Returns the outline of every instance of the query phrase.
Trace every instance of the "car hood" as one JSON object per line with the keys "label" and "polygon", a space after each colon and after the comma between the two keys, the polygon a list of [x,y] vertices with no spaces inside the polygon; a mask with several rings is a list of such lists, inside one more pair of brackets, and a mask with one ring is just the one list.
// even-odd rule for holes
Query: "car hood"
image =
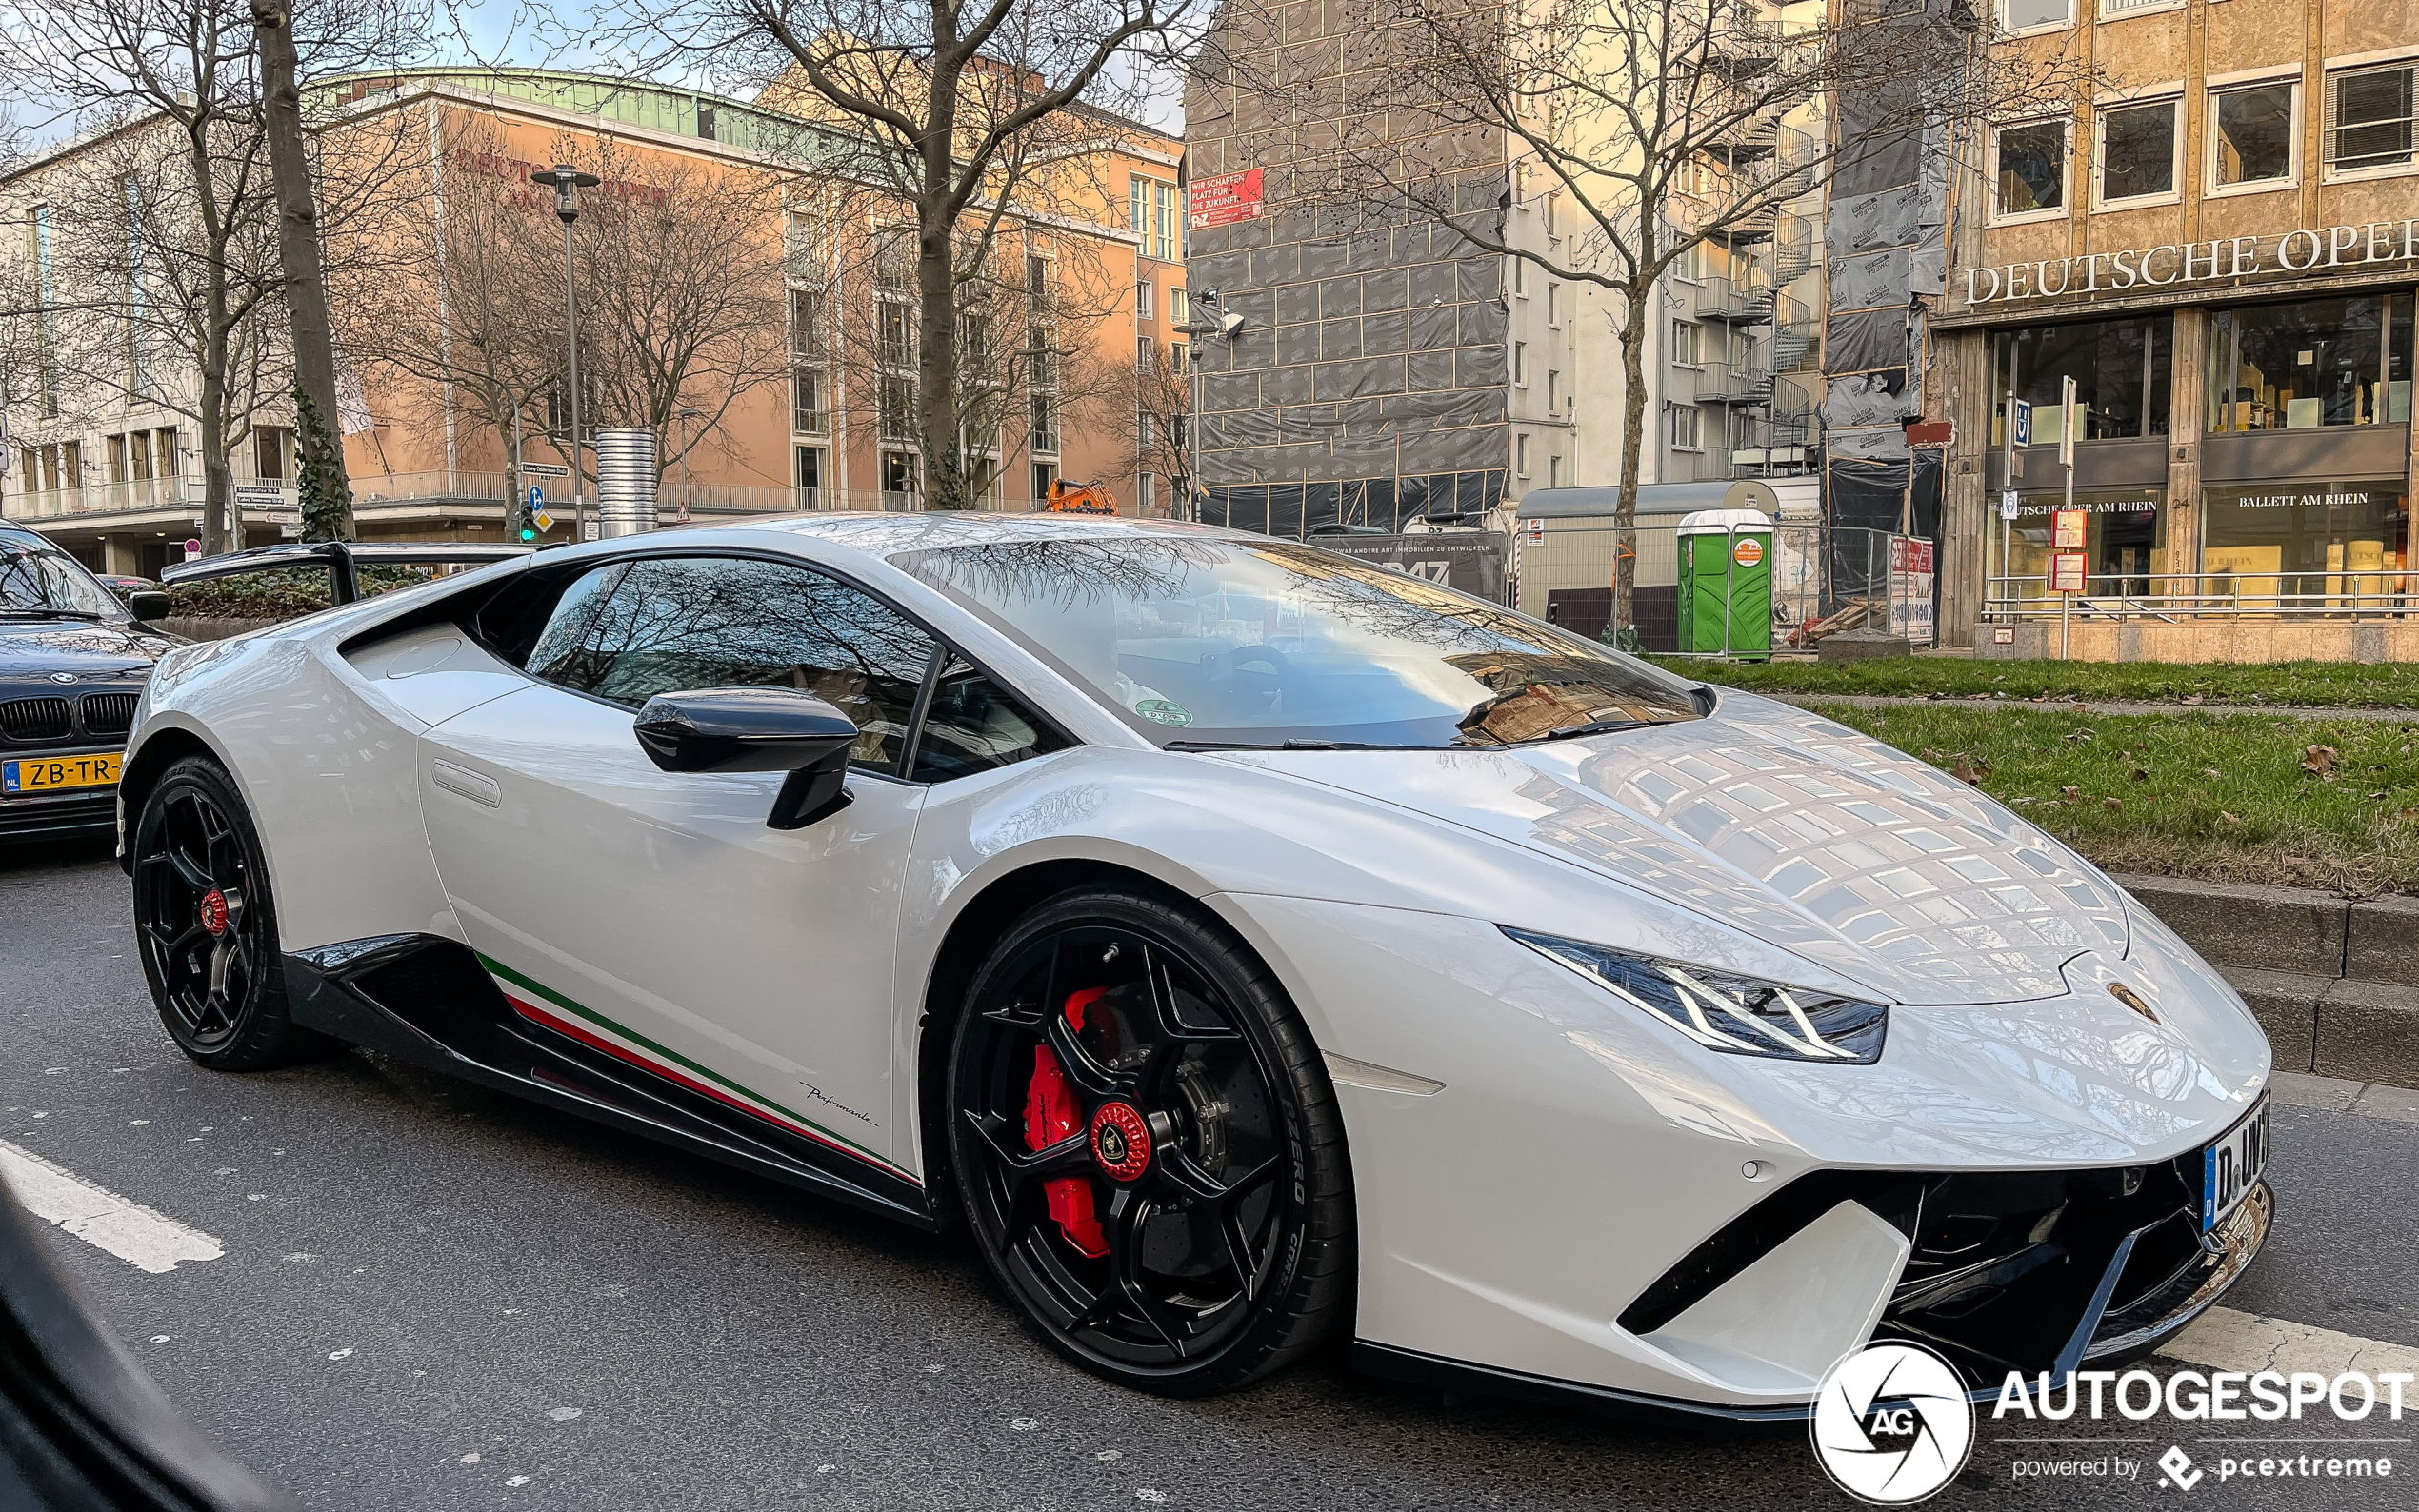
{"label": "car hood", "polygon": [[147,629],[135,622],[103,623],[57,620],[0,620],[0,681],[49,680],[53,673],[75,673],[79,681],[89,678],[110,678],[128,673],[148,673],[163,654],[180,643],[176,639]]}
{"label": "car hood", "polygon": [[[1706,719],[1506,750],[1254,753],[1256,764],[1462,826],[1576,865],[1828,967],[1890,1000],[1909,1005],[1986,1005],[2063,997],[2072,990],[2061,968],[2088,951],[2123,959],[2130,937],[2123,893],[2092,865],[1972,786],[1834,722],[1778,702],[1726,691]],[[1620,945],[1617,925],[1599,943]]]}

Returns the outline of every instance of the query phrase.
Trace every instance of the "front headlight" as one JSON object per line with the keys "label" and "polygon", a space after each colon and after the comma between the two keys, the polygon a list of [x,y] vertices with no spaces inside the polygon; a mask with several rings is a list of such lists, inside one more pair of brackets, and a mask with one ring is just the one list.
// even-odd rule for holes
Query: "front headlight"
{"label": "front headlight", "polygon": [[1706,1048],[1727,1053],[1812,1062],[1868,1064],[1878,1061],[1887,1028],[1888,1005],[1836,997],[1629,953],[1595,945],[1498,925],[1505,935],[1574,971],[1636,1006],[1666,1020]]}

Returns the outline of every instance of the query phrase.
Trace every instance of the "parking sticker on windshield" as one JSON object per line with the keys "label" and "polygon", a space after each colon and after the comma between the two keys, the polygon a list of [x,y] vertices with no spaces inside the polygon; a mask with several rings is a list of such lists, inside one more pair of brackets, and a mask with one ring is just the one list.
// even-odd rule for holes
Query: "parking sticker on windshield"
{"label": "parking sticker on windshield", "polygon": [[1174,726],[1188,726],[1193,721],[1190,712],[1180,705],[1162,699],[1146,699],[1136,703],[1135,711],[1142,717],[1164,725]]}

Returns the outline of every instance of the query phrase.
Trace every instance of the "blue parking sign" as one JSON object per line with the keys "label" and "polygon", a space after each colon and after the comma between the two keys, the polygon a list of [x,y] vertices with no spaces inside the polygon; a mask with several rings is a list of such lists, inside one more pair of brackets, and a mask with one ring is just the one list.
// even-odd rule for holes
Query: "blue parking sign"
{"label": "blue parking sign", "polygon": [[2018,446],[2030,446],[2032,441],[2032,406],[2029,401],[2015,400],[2012,406],[2013,443]]}

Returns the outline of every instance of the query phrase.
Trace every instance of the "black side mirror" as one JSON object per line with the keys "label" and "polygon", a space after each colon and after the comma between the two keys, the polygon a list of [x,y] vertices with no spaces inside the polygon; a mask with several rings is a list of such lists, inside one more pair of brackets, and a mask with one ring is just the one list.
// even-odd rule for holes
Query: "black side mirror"
{"label": "black side mirror", "polygon": [[632,725],[641,746],[661,770],[682,772],[789,772],[767,822],[769,827],[785,830],[805,827],[846,806],[850,800],[843,788],[847,762],[860,733],[854,724],[827,702],[794,689],[771,686],[740,686],[660,694],[647,701]]}
{"label": "black side mirror", "polygon": [[127,596],[128,608],[136,619],[149,622],[163,619],[172,612],[172,600],[169,593],[156,589],[134,590]]}

